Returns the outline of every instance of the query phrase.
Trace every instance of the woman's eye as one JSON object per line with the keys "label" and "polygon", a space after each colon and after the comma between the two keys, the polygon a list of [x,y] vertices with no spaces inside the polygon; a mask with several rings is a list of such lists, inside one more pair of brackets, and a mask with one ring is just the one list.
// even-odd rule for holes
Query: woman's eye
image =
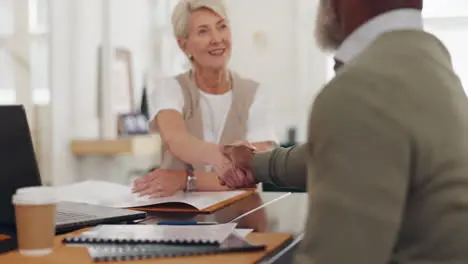
{"label": "woman's eye", "polygon": [[227,28],[227,25],[225,24],[223,24],[219,26],[219,29],[223,29]]}
{"label": "woman's eye", "polygon": [[202,29],[198,31],[198,34],[201,35],[205,34],[209,31],[205,29]]}

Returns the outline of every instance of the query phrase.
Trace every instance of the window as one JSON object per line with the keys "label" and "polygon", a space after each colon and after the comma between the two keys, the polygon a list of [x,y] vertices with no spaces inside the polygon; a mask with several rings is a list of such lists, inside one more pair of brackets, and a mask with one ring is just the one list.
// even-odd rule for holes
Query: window
{"label": "window", "polygon": [[15,98],[14,87],[13,59],[7,46],[9,39],[8,37],[13,33],[14,22],[13,11],[13,0],[0,0],[0,104],[8,104],[14,102]]}
{"label": "window", "polygon": [[429,18],[451,18],[464,17],[468,16],[468,1],[464,0],[424,0],[424,6],[423,15],[426,19]]}
{"label": "window", "polygon": [[33,102],[37,104],[47,104],[49,101],[49,83],[48,76],[49,72],[48,61],[49,57],[47,37],[48,26],[47,15],[49,0],[0,0],[0,104],[7,104],[16,103],[15,66],[17,63],[22,64],[26,63],[15,54],[13,41],[18,41],[13,39],[14,31],[14,22],[15,12],[23,12],[16,7],[14,1],[28,1],[29,7],[29,20],[30,34],[30,55],[26,62],[29,63],[30,71],[31,85],[30,89],[33,89]]}
{"label": "window", "polygon": [[452,62],[454,69],[459,76],[464,86],[466,94],[468,91],[468,54],[466,51],[466,43],[465,41],[468,36],[468,20],[466,23],[462,23],[448,27],[441,24],[435,24],[427,26],[427,30],[437,36],[446,46],[451,54]]}
{"label": "window", "polygon": [[158,69],[160,75],[165,76],[170,76],[181,73],[187,70],[189,66],[189,63],[185,55],[180,49],[174,37],[171,22],[171,15],[174,8],[178,1],[174,0],[155,0],[153,9],[154,15],[153,25],[155,34],[154,35],[153,41],[156,47],[155,52],[155,64],[162,68]]}
{"label": "window", "polygon": [[49,73],[49,56],[48,41],[46,37],[38,37],[33,40],[30,47],[31,53],[30,52],[31,75],[31,83],[33,91],[33,99],[34,103],[39,104],[48,104],[50,100]]}
{"label": "window", "polygon": [[1,38],[7,35],[11,35],[13,32],[13,28],[14,24],[13,20],[14,20],[12,9],[13,9],[13,1],[15,0],[0,0],[0,38]]}
{"label": "window", "polygon": [[427,0],[425,3],[425,9],[423,13],[425,20],[425,27],[427,31],[437,36],[445,45],[450,52],[455,72],[459,75],[465,89],[466,94],[468,91],[468,53],[466,53],[466,41],[468,38],[468,1],[464,0],[447,0],[443,1],[433,0]]}
{"label": "window", "polygon": [[334,65],[335,64],[334,57],[333,55],[329,55],[327,59],[327,63],[326,68],[327,66],[327,81],[329,81],[335,76]]}
{"label": "window", "polygon": [[29,22],[32,41],[30,44],[30,51],[31,83],[33,91],[33,102],[37,104],[45,104],[49,103],[50,99],[49,74],[49,56],[48,33],[48,10],[49,0],[29,0],[29,5],[30,11]]}
{"label": "window", "polygon": [[29,0],[29,5],[30,11],[29,22],[31,33],[36,34],[43,34],[47,33],[48,29],[48,22],[47,18],[48,12],[48,7],[49,1],[47,0]]}
{"label": "window", "polygon": [[[468,1],[464,0],[447,0],[442,2],[435,0],[433,1],[426,1],[425,4],[424,19],[425,29],[429,32],[437,36],[446,46],[451,54],[454,69],[459,76],[465,88],[465,92],[468,93],[468,54],[466,51],[466,41],[468,38]],[[334,64],[332,55],[328,58],[327,70],[328,74],[327,78],[330,79],[334,76],[333,65]]]}
{"label": "window", "polygon": [[9,52],[4,48],[0,46],[0,104],[10,104],[15,102],[14,83],[14,77],[12,65],[13,65],[13,60]]}

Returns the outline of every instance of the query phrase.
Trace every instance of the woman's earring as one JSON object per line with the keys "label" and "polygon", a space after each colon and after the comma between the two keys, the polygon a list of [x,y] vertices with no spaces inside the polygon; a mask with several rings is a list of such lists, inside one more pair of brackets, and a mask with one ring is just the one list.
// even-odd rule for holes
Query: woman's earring
{"label": "woman's earring", "polygon": [[188,53],[188,58],[191,62],[193,59],[193,55],[189,54]]}

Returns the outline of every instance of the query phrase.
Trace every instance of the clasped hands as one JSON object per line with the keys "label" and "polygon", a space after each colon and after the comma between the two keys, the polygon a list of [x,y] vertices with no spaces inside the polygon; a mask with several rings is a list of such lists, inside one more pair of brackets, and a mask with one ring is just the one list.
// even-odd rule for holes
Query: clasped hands
{"label": "clasped hands", "polygon": [[[221,185],[231,188],[250,187],[255,186],[255,181],[253,177],[251,164],[255,150],[255,147],[246,142],[237,142],[230,145],[220,145],[218,156],[212,165],[217,174]],[[133,183],[133,192],[141,196],[149,196],[150,198],[159,197],[164,197],[172,195],[179,191],[184,190],[186,186],[186,181],[187,175],[185,171],[167,170],[157,169],[137,179]]]}
{"label": "clasped hands", "polygon": [[255,147],[247,142],[236,142],[238,143],[223,146],[221,151],[223,155],[229,162],[229,166],[224,167],[222,170],[218,171],[219,176],[220,184],[231,188],[248,187],[255,185],[255,180],[253,176],[252,167],[252,162],[255,151]]}

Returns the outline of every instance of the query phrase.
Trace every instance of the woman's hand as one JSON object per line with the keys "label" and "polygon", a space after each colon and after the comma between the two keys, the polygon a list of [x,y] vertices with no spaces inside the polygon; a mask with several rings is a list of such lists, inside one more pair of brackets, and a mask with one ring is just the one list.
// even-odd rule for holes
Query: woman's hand
{"label": "woman's hand", "polygon": [[132,191],[142,196],[149,196],[150,198],[171,196],[177,192],[185,189],[186,181],[186,172],[184,171],[156,170],[138,179],[133,182],[133,187]]}
{"label": "woman's hand", "polygon": [[219,175],[221,175],[228,171],[232,169],[233,165],[230,159],[226,156],[224,154],[222,151],[221,146],[219,149],[219,152],[213,161],[210,165],[212,165],[214,172],[215,172]]}

